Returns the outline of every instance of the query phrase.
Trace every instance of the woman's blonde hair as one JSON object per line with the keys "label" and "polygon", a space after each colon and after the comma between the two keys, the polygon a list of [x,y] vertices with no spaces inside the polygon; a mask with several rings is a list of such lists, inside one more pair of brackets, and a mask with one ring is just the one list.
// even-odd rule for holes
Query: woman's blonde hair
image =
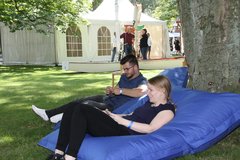
{"label": "woman's blonde hair", "polygon": [[158,75],[154,77],[153,77],[148,80],[148,84],[149,83],[154,86],[160,89],[165,89],[165,93],[167,100],[170,100],[171,88],[171,84],[168,78],[162,75]]}

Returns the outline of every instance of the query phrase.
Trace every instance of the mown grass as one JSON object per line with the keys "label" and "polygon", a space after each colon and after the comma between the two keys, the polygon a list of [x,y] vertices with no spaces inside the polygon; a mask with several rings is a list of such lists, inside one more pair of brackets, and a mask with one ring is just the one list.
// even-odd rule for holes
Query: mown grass
{"label": "mown grass", "polygon": [[[43,160],[49,153],[49,151],[37,145],[37,144],[40,139],[51,131],[52,125],[43,121],[34,115],[31,109],[31,105],[35,104],[44,108],[52,108],[68,102],[80,97],[83,97],[95,94],[102,94],[106,85],[111,85],[111,73],[108,72],[99,74],[97,73],[78,73],[63,71],[58,67],[21,66],[0,66],[0,160],[8,160],[12,159],[17,160]],[[222,141],[213,147],[206,151],[198,154],[186,156],[178,159],[185,160],[195,159],[204,160],[212,159],[225,160],[231,160],[240,159],[240,129],[237,129]],[[152,77],[160,72],[159,70],[155,70],[151,71],[141,71],[148,78]]]}

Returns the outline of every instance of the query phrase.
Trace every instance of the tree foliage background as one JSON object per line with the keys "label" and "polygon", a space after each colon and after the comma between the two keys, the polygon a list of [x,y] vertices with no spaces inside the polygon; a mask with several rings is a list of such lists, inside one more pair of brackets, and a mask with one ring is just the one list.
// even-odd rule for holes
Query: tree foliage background
{"label": "tree foliage background", "polygon": [[171,28],[172,28],[172,25],[174,21],[175,21],[178,16],[179,18],[179,13],[177,5],[177,0],[159,0],[161,1],[157,1],[156,6],[156,7],[153,11],[152,15],[156,18],[167,21],[168,27]]}
{"label": "tree foliage background", "polygon": [[0,0],[0,21],[10,28],[10,31],[22,30],[24,29],[33,30],[33,29],[39,32],[44,32],[42,33],[50,32],[54,29],[65,31],[67,26],[70,24],[84,21],[79,14],[84,13],[89,10],[90,4],[88,0],[74,0],[76,1],[68,0],[12,0]]}
{"label": "tree foliage background", "polygon": [[103,0],[93,0],[92,5],[92,10],[94,10],[101,4]]}
{"label": "tree foliage background", "polygon": [[[44,33],[50,32],[54,29],[60,30],[64,32],[69,24],[75,24],[85,22],[81,15],[90,10],[94,10],[101,4],[103,0],[94,0],[91,2],[88,0],[43,0],[0,0],[0,21],[10,28],[10,31],[23,30],[23,29],[34,30]],[[130,0],[133,4],[137,3],[141,3],[143,12],[162,20],[168,21],[170,25],[171,20],[175,19],[178,15],[176,8],[176,0],[163,0],[159,1],[155,0]]]}

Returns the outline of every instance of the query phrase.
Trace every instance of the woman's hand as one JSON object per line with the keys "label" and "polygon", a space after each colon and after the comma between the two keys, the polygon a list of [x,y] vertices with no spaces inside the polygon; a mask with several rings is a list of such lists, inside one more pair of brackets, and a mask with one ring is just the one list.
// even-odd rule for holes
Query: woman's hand
{"label": "woman's hand", "polygon": [[121,117],[123,116],[116,114],[115,114],[106,109],[106,110],[103,111],[108,115],[114,120],[118,123],[121,124],[122,124],[125,119]]}
{"label": "woman's hand", "polygon": [[111,112],[107,109],[101,111],[103,112],[108,115],[109,115],[108,112]]}

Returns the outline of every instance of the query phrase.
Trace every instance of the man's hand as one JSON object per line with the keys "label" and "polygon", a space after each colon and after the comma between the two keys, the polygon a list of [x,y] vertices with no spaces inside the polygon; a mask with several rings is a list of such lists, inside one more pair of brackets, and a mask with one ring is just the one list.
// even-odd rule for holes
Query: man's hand
{"label": "man's hand", "polygon": [[120,95],[121,94],[120,89],[121,88],[116,87],[114,88],[113,89],[113,93],[116,95]]}
{"label": "man's hand", "polygon": [[112,94],[114,92],[114,88],[109,86],[107,86],[105,92],[107,94]]}
{"label": "man's hand", "polygon": [[117,87],[112,87],[108,86],[107,88],[106,86],[106,94],[111,94],[118,95],[122,94],[120,92],[120,88],[116,86]]}

